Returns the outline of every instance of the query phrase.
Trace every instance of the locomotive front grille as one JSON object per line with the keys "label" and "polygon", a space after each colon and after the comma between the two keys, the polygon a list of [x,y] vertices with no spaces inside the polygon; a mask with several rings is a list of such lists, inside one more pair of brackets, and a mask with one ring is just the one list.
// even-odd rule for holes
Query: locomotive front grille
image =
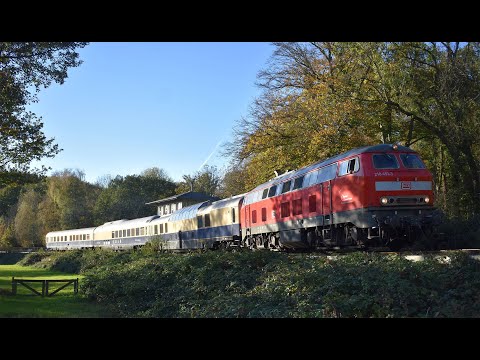
{"label": "locomotive front grille", "polygon": [[418,204],[416,203],[420,200],[416,198],[414,198],[399,197],[395,199],[395,202],[398,204]]}

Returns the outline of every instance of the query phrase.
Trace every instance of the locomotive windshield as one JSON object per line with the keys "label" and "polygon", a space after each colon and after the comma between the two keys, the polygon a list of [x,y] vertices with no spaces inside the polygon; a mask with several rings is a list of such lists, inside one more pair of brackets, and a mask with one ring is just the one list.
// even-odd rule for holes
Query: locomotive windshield
{"label": "locomotive windshield", "polygon": [[373,155],[373,163],[375,168],[378,169],[395,169],[399,168],[399,165],[397,160],[395,156],[390,154],[384,153],[382,154],[377,154]]}
{"label": "locomotive windshield", "polygon": [[424,165],[416,154],[401,154],[400,157],[404,166],[407,168],[416,169],[424,169],[426,165]]}

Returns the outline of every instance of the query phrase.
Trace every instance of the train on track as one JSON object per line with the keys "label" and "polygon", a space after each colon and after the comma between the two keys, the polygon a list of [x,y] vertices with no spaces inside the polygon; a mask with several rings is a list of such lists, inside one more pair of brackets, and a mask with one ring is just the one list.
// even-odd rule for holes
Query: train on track
{"label": "train on track", "polygon": [[421,241],[434,239],[436,222],[432,173],[426,168],[418,153],[411,149],[397,144],[381,144],[357,148],[311,165],[279,175],[246,193],[222,200],[201,202],[162,216],[158,215],[129,220],[124,219],[89,228],[49,232],[46,236],[46,248],[58,250],[94,248],[99,247],[116,249],[135,248],[154,240],[159,242],[165,249],[179,250],[184,249],[241,247],[301,251],[327,248],[356,247],[362,248],[387,247],[394,249],[411,246]]}

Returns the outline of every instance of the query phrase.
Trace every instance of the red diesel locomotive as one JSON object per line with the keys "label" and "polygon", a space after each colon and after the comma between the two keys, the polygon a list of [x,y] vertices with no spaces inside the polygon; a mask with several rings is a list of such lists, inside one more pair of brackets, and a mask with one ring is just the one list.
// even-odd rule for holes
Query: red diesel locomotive
{"label": "red diesel locomotive", "polygon": [[347,152],[300,169],[282,174],[246,193],[240,211],[242,245],[252,248],[264,248],[291,249],[354,246],[367,247],[387,246],[393,249],[412,245],[426,234],[432,234],[434,205],[433,180],[431,175],[416,152],[409,148],[395,144],[382,144],[354,149]]}

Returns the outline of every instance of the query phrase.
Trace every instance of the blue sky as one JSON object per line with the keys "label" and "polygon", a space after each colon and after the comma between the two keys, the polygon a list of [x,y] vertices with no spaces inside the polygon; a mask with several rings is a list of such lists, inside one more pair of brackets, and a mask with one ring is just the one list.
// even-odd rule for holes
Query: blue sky
{"label": "blue sky", "polygon": [[235,121],[248,114],[249,106],[261,91],[255,84],[257,72],[265,67],[274,47],[270,43],[238,42],[227,43],[187,42],[156,42],[105,43],[91,43],[79,51],[83,64],[76,68],[69,69],[68,77],[63,85],[53,84],[39,93],[39,101],[28,108],[43,119],[45,136],[53,138],[62,150],[55,158],[42,160],[41,164],[53,168],[50,172],[67,168],[77,168],[85,172],[86,180],[93,183],[102,175],[110,176],[137,174],[150,167],[163,168],[174,180],[179,181],[183,175],[198,171],[208,158],[208,165],[225,166],[227,160],[221,156],[219,144],[231,139],[232,131]]}

